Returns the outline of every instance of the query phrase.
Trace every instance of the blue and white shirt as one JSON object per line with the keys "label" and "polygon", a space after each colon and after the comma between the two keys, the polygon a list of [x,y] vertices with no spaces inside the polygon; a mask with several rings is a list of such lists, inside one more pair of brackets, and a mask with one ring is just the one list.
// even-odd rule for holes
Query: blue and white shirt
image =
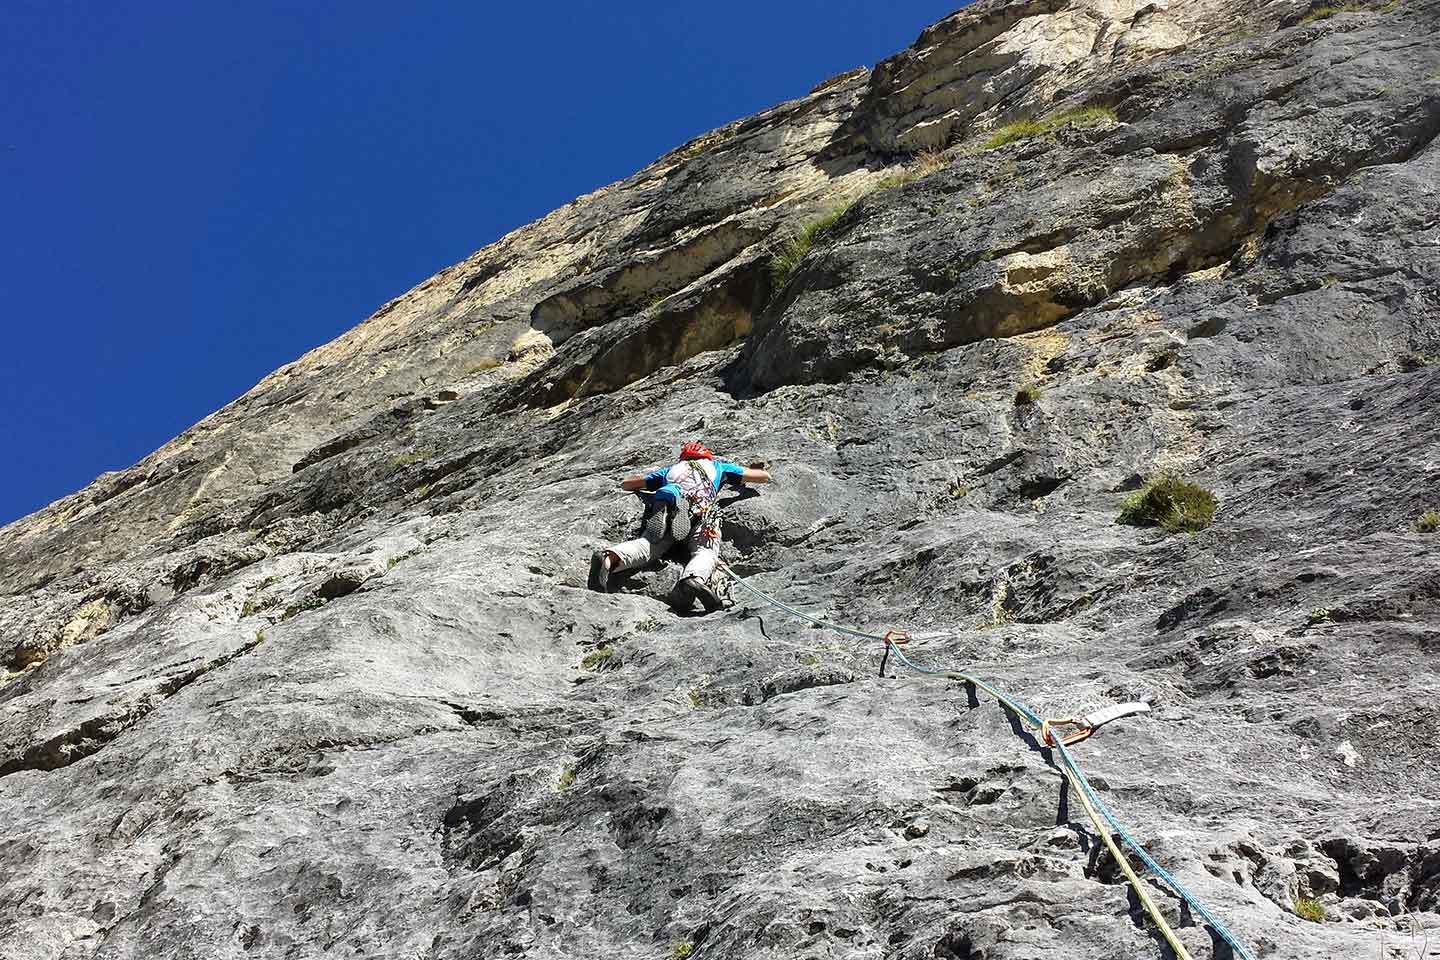
{"label": "blue and white shirt", "polygon": [[703,506],[713,502],[724,485],[738,486],[743,482],[744,468],[735,463],[719,460],[698,459],[682,461],[669,467],[647,473],[644,478],[646,489],[652,491],[656,501],[671,504],[678,504],[688,501],[698,506]]}

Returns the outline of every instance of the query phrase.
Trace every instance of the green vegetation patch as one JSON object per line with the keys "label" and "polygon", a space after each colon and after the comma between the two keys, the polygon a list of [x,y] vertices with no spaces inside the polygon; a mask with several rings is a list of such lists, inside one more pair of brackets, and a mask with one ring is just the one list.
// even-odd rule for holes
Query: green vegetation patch
{"label": "green vegetation patch", "polygon": [[1295,905],[1295,914],[1305,920],[1318,923],[1325,922],[1328,918],[1327,912],[1322,904],[1316,898],[1296,898]]}
{"label": "green vegetation patch", "polygon": [[804,224],[792,238],[788,240],[771,261],[770,268],[773,288],[777,290],[784,286],[799,264],[823,235],[833,227],[853,205],[853,201],[843,201],[822,215]]}
{"label": "green vegetation patch", "polygon": [[311,595],[287,607],[279,617],[281,623],[302,613],[322,607],[328,602],[325,598],[315,595]]}
{"label": "green vegetation patch", "polygon": [[1124,501],[1117,522],[1137,526],[1158,526],[1171,533],[1199,531],[1211,526],[1218,504],[1214,495],[1204,488],[1169,474],[1163,474],[1153,478],[1139,491]]}
{"label": "green vegetation patch", "polygon": [[1119,121],[1113,109],[1107,107],[1093,106],[1069,110],[1038,119],[1026,118],[996,128],[987,139],[982,142],[981,149],[985,151],[994,150],[1012,143],[1045,135],[1068,126],[1087,128],[1111,125]]}
{"label": "green vegetation patch", "polygon": [[1012,143],[1043,135],[1050,130],[1040,122],[1030,119],[1024,119],[1007,124],[995,129],[992,133],[982,144],[982,150],[994,150]]}
{"label": "green vegetation patch", "polygon": [[578,774],[578,767],[574,763],[565,765],[557,780],[557,788],[562,791],[567,789],[574,784]]}
{"label": "green vegetation patch", "polygon": [[602,645],[584,656],[581,661],[581,668],[595,672],[600,672],[617,668],[619,663],[615,656],[613,648],[608,645]]}
{"label": "green vegetation patch", "polygon": [[875,188],[883,190],[902,185],[930,175],[946,167],[950,161],[943,150],[930,149],[922,151],[916,155],[914,162],[904,167],[900,171],[886,176],[876,183]]}
{"label": "green vegetation patch", "polygon": [[687,960],[694,954],[694,944],[687,940],[683,941],[675,941],[672,945],[670,956],[673,960]]}
{"label": "green vegetation patch", "polygon": [[1416,520],[1415,528],[1418,532],[1428,534],[1440,531],[1440,510],[1434,509],[1429,509]]}
{"label": "green vegetation patch", "polygon": [[888,175],[877,182],[875,188],[881,190],[893,188],[919,179],[920,175],[914,168],[905,168],[896,173]]}
{"label": "green vegetation patch", "polygon": [[1342,13],[1369,11],[1376,12],[1391,12],[1398,6],[1398,2],[1390,2],[1377,7],[1357,0],[1333,4],[1328,4],[1312,8],[1298,23],[1303,24],[1330,18]]}

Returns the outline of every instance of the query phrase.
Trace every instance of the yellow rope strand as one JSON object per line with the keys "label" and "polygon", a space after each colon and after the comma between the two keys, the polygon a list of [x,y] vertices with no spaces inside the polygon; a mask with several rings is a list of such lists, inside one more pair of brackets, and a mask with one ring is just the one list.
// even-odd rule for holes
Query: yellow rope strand
{"label": "yellow rope strand", "polygon": [[[1057,766],[1072,794],[1079,800],[1097,832],[1127,879],[1150,918],[1175,953],[1177,960],[1194,960],[1149,894],[1147,887],[1134,871],[1115,840],[1111,831],[1082,789],[1075,782],[1067,766],[1063,763]],[[1043,721],[1037,728],[1033,721],[1033,714],[982,680],[962,673],[949,672],[944,675],[950,679],[973,684],[987,691],[1006,707],[1044,735],[1046,731]]]}
{"label": "yellow rope strand", "polygon": [[1085,793],[1073,782],[1071,773],[1062,764],[1061,771],[1073,795],[1080,801],[1091,821],[1153,922],[1174,952],[1178,960],[1192,960],[1191,955],[1180,941],[1149,894],[1147,887],[1135,872],[1114,839],[1112,832],[1094,807]]}
{"label": "yellow rope strand", "polygon": [[[1177,960],[1193,960],[1192,956],[1177,936],[1148,892],[1148,887],[1135,872],[1116,841],[1110,827],[1085,788],[1083,773],[1063,745],[1064,741],[1056,734],[1057,752],[1061,760],[1057,767],[1071,793],[1077,798],[1148,915],[1174,953]],[[912,670],[970,684],[987,692],[1030,727],[1038,731],[1048,747],[1049,722],[980,678],[958,672],[929,669],[911,662],[895,644],[894,631],[881,635],[833,623],[803,612],[759,590],[721,561],[719,567],[743,588],[765,602],[812,624],[860,638],[880,641]],[[1249,952],[1182,889],[1149,858],[1142,849],[1137,853],[1158,871],[1185,901],[1196,907],[1245,960],[1252,960]]]}

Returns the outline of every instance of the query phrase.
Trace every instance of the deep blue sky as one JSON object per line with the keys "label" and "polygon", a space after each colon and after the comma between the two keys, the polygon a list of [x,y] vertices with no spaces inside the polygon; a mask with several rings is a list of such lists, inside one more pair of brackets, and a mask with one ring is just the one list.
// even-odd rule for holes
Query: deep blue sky
{"label": "deep blue sky", "polygon": [[962,5],[961,0],[870,2],[834,0],[736,0],[720,5],[667,2],[471,3],[286,2],[84,2],[5,0],[0,22],[0,321],[0,452],[0,524],[82,487],[104,470],[124,468],[241,393],[270,371],[361,321],[381,303],[509,231],[596,187],[618,179],[705,130],[807,92],[816,82],[905,48],[923,27]]}

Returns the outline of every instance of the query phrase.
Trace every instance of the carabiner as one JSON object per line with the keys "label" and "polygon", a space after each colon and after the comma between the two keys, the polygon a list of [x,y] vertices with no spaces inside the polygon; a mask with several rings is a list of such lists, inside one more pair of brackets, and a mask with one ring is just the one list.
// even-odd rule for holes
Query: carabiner
{"label": "carabiner", "polygon": [[1081,742],[1093,734],[1094,728],[1084,721],[1077,719],[1044,719],[1041,725],[1041,742],[1048,746],[1056,746],[1056,735],[1052,731],[1052,727],[1069,726],[1079,728],[1073,732],[1059,737],[1059,743],[1068,746]]}

